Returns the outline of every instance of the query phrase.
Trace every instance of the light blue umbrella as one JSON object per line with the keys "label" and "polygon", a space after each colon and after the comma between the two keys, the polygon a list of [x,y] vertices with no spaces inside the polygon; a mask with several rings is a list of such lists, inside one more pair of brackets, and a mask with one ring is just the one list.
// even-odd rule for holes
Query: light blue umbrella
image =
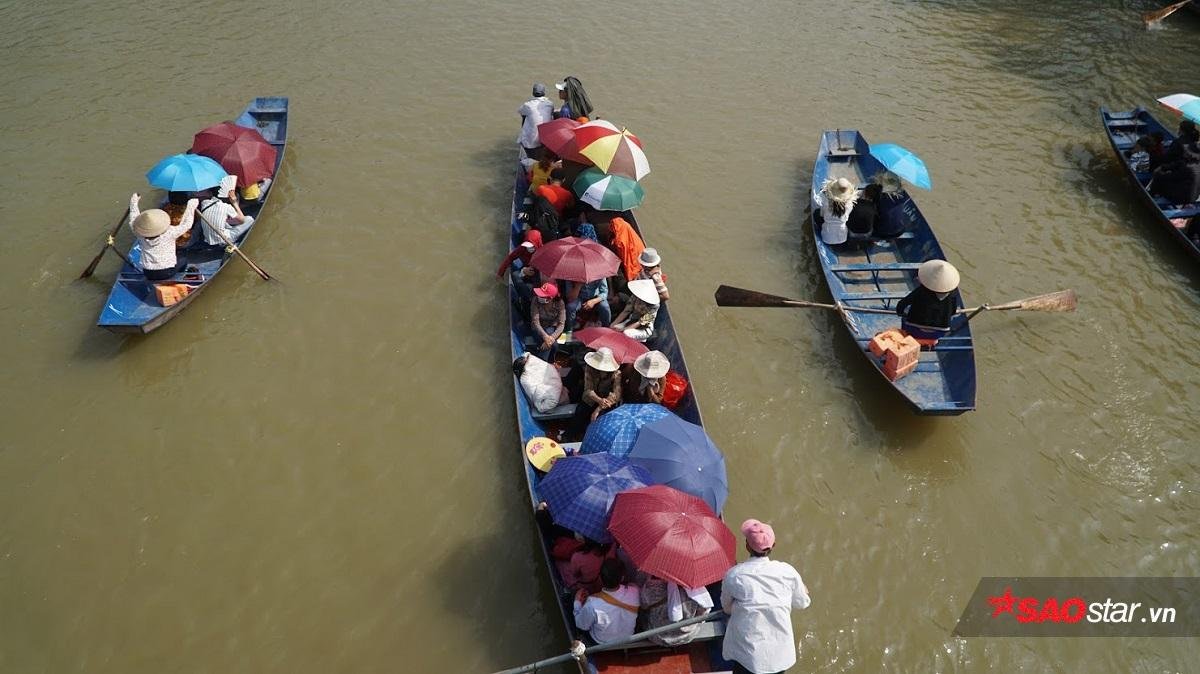
{"label": "light blue umbrella", "polygon": [[903,147],[895,144],[886,143],[871,146],[870,154],[883,164],[887,169],[916,186],[927,190],[931,189],[931,180],[927,169],[924,163],[917,155]]}
{"label": "light blue umbrella", "polygon": [[193,192],[203,190],[217,186],[227,174],[220,164],[210,158],[194,154],[176,154],[165,158],[156,164],[146,175],[147,179],[152,186],[171,191]]}
{"label": "light blue umbrella", "polygon": [[1179,110],[1183,116],[1195,122],[1200,123],[1200,99],[1197,99],[1185,104],[1179,108]]}
{"label": "light blue umbrella", "polygon": [[631,462],[646,469],[657,482],[702,499],[716,513],[721,513],[728,494],[728,484],[724,457],[701,426],[688,422],[673,414],[642,427],[628,456]]}
{"label": "light blue umbrella", "polygon": [[620,457],[627,457],[637,437],[639,430],[645,425],[671,415],[670,411],[661,405],[655,404],[624,404],[602,415],[589,425],[580,447],[580,454],[588,454],[604,452]]}

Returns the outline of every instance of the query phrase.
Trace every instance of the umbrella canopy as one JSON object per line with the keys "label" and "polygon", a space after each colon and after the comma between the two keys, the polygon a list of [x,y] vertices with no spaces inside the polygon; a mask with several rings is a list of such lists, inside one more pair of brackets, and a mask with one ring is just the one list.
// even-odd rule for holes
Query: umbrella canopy
{"label": "umbrella canopy", "polygon": [[648,161],[643,151],[641,141],[633,134],[624,129],[619,129],[608,121],[598,120],[582,124],[573,130],[579,152],[590,160],[605,173],[624,176],[638,181],[650,172]]}
{"label": "umbrella canopy", "polygon": [[579,153],[574,131],[581,124],[577,121],[569,118],[560,118],[545,123],[539,124],[537,128],[539,142],[563,160],[586,164],[592,163],[586,157]]}
{"label": "umbrella canopy", "polygon": [[194,154],[177,154],[164,158],[145,174],[151,186],[170,191],[194,192],[217,186],[227,174],[220,164],[210,158]]}
{"label": "umbrella canopy", "polygon": [[634,180],[622,176],[608,175],[594,166],[581,172],[573,184],[573,189],[580,200],[600,210],[613,211],[625,211],[635,208],[641,204],[645,195],[643,188]]}
{"label": "umbrella canopy", "polygon": [[672,415],[641,427],[628,458],[632,463],[646,468],[656,482],[700,498],[716,513],[721,513],[729,491],[724,457],[702,427]]}
{"label": "umbrella canopy", "polygon": [[918,187],[925,189],[931,189],[931,180],[927,169],[924,163],[917,155],[903,147],[895,144],[886,143],[871,146],[869,153],[879,161],[889,170]]}
{"label": "umbrella canopy", "polygon": [[620,331],[605,327],[596,327],[577,330],[572,335],[574,339],[593,349],[607,347],[612,351],[615,358],[622,364],[633,363],[637,357],[649,351],[645,344],[629,337]]}
{"label": "umbrella canopy", "polygon": [[244,187],[255,183],[262,179],[271,177],[274,173],[277,150],[265,140],[257,130],[243,127],[227,121],[202,130],[194,136],[192,152],[214,159],[229,173],[239,177],[239,183]]}
{"label": "umbrella canopy", "polygon": [[628,455],[642,427],[672,414],[667,408],[657,404],[624,404],[602,415],[588,426],[579,450],[581,454],[606,453],[623,458]]}
{"label": "umbrella canopy", "polygon": [[609,531],[640,570],[686,587],[697,588],[720,580],[735,563],[736,540],[733,534],[702,500],[664,485],[655,485],[616,494],[609,523]]}
{"label": "umbrella canopy", "polygon": [[1182,107],[1190,103],[1200,100],[1200,98],[1194,95],[1183,93],[1178,93],[1158,98],[1157,100],[1161,105],[1176,112],[1180,112]]}
{"label": "umbrella canopy", "polygon": [[583,282],[588,282],[614,275],[620,264],[620,259],[612,252],[596,241],[579,237],[566,237],[549,242],[535,251],[530,260],[530,264],[543,274],[545,278]]}
{"label": "umbrella canopy", "polygon": [[570,456],[558,459],[537,487],[537,494],[544,500],[555,523],[602,543],[610,541],[611,537],[606,527],[609,513],[614,498],[619,492],[649,485],[653,480],[644,469],[630,464],[627,460],[607,454],[594,454],[585,456]]}

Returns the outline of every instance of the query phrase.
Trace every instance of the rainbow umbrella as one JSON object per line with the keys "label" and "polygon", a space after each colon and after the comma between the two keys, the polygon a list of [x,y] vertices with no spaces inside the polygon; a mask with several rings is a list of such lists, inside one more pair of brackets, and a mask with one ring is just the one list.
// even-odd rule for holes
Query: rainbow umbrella
{"label": "rainbow umbrella", "polygon": [[600,210],[611,211],[625,211],[635,208],[641,204],[645,195],[643,188],[634,180],[621,176],[604,174],[599,168],[591,167],[580,173],[573,185],[574,191],[580,200]]}
{"label": "rainbow umbrella", "polygon": [[651,171],[640,140],[635,135],[604,120],[597,120],[582,124],[574,129],[576,144],[580,153],[591,161],[604,172],[613,175],[619,175],[639,181]]}

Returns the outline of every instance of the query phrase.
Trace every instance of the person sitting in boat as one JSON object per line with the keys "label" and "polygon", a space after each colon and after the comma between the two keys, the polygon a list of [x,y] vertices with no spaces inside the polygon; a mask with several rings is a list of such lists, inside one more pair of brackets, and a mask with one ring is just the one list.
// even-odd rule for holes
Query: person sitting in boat
{"label": "person sitting in boat", "polygon": [[186,268],[186,260],[176,254],[176,240],[191,230],[198,202],[195,198],[187,201],[179,223],[173,225],[167,212],[160,209],[151,209],[143,212],[139,210],[140,195],[134,192],[129,201],[129,226],[137,238],[137,246],[141,249],[140,265],[147,280],[156,281],[169,280]]}
{"label": "person sitting in boat", "polygon": [[875,175],[871,183],[880,187],[879,195],[875,202],[876,210],[876,217],[872,236],[877,239],[884,239],[893,238],[905,232],[907,228],[905,210],[909,198],[903,187],[900,179],[895,173],[885,170]]}
{"label": "person sitting in boat", "polygon": [[642,267],[637,278],[652,280],[661,302],[669,301],[669,291],[665,283],[665,276],[661,269],[661,258],[656,249],[647,247],[639,255],[639,263]]}
{"label": "person sitting in boat", "polygon": [[621,260],[620,271],[612,279],[610,290],[621,291],[626,283],[638,278],[642,268],[639,258],[646,246],[633,226],[621,217],[612,217],[611,213],[597,211],[593,217],[602,242]]}
{"label": "person sitting in boat", "polygon": [[555,210],[560,218],[565,217],[568,209],[575,205],[575,198],[572,192],[563,185],[565,177],[565,172],[561,165],[555,167],[550,171],[548,182],[534,190],[534,194],[545,198]]}
{"label": "person sitting in boat", "polygon": [[[685,619],[707,614],[712,610],[714,603],[711,596],[704,587],[692,589],[682,587],[672,582],[653,576],[648,576],[641,584],[640,599],[640,608],[637,627],[637,631],[645,631],[668,625]],[[696,623],[691,625],[650,637],[652,642],[668,647],[685,644],[692,641],[702,623]]]}
{"label": "person sitting in boat", "polygon": [[654,335],[655,323],[660,304],[660,298],[652,280],[648,279],[636,279],[628,282],[628,288],[631,294],[630,300],[614,320],[610,327],[616,330],[623,331],[626,336],[639,341],[645,341]]}
{"label": "person sitting in boat", "polygon": [[862,190],[847,220],[847,243],[859,246],[869,244],[873,236],[878,216],[877,204],[882,194],[882,185],[872,183]]}
{"label": "person sitting in boat", "polygon": [[567,76],[563,82],[556,83],[559,99],[563,101],[562,105],[555,115],[560,118],[567,118],[579,120],[585,117],[590,117],[593,112],[593,108],[580,80],[572,76]]}
{"label": "person sitting in boat", "polygon": [[834,245],[845,243],[848,237],[847,221],[858,197],[857,191],[852,183],[845,178],[826,180],[820,190],[814,191],[812,197],[814,216],[820,215],[818,221],[821,226],[821,239],[825,244]]}
{"label": "person sitting in boat", "polygon": [[537,130],[538,125],[553,120],[553,102],[546,95],[546,88],[544,84],[536,83],[532,87],[532,97],[521,105],[518,112],[522,119],[522,128],[518,138],[518,142],[527,156],[533,157],[542,146],[540,142]]}
{"label": "person sitting in boat", "polygon": [[1149,136],[1142,136],[1137,139],[1133,148],[1125,152],[1130,168],[1136,172],[1147,172],[1151,170],[1149,149],[1153,145]]}
{"label": "person sitting in boat", "polygon": [[902,319],[902,330],[918,340],[929,340],[934,342],[948,333],[957,309],[957,299],[953,293],[959,286],[959,274],[954,266],[943,260],[928,260],[918,268],[918,285],[896,305],[896,312]]}
{"label": "person sitting in boat", "polygon": [[634,403],[646,403],[663,404],[664,378],[671,367],[667,357],[662,352],[655,350],[638,356],[633,363],[631,372],[623,393],[623,400]]}
{"label": "person sitting in boat", "polygon": [[265,177],[257,181],[239,189],[240,198],[244,201],[257,202],[261,202],[265,197],[266,193],[273,181],[270,177]]}
{"label": "person sitting in boat", "polygon": [[608,278],[602,278],[586,283],[570,282],[566,295],[567,327],[575,330],[577,314],[581,311],[595,312],[595,319],[602,325],[608,325],[612,320],[611,308],[608,302]]}
{"label": "person sitting in boat", "polygon": [[561,164],[553,153],[544,147],[539,151],[537,160],[529,169],[527,176],[529,183],[528,191],[530,195],[536,194],[539,188],[549,183],[551,174],[555,168],[560,168]]}
{"label": "person sitting in boat", "polygon": [[531,325],[534,336],[538,342],[534,352],[544,360],[550,361],[556,341],[564,333],[566,314],[565,305],[559,293],[557,285],[553,281],[544,283],[532,291],[536,299],[531,309]]}
{"label": "person sitting in boat", "polygon": [[583,589],[590,593],[598,592],[602,587],[600,576],[601,566],[605,560],[615,558],[615,551],[612,543],[602,544],[575,532],[575,539],[581,543],[581,547],[572,554],[568,563],[562,571],[562,576],[565,588],[569,590],[576,590]]}
{"label": "person sitting in boat", "polygon": [[215,195],[210,194],[201,202],[199,210],[205,241],[210,245],[223,246],[230,242],[235,242],[254,224],[254,217],[243,214],[236,195],[235,187],[237,178],[231,175],[222,179]]}
{"label": "person sitting in boat", "polygon": [[1189,120],[1184,120],[1180,123],[1178,136],[1165,153],[1162,163],[1155,170],[1149,188],[1151,194],[1164,199],[1173,204],[1189,204],[1200,198],[1200,135],[1195,124]]}
{"label": "person sitting in boat", "polygon": [[604,413],[619,406],[622,401],[621,381],[618,372],[619,366],[611,350],[605,346],[584,356],[584,366],[582,390],[571,425],[573,432],[581,434],[585,431],[588,424]]}
{"label": "person sitting in boat", "polygon": [[597,644],[609,643],[632,636],[635,631],[640,602],[640,590],[635,584],[623,584],[624,570],[622,563],[616,559],[606,559],[600,567],[601,592],[590,594],[584,589],[577,590],[573,607],[575,627],[587,632]]}
{"label": "person sitting in boat", "polygon": [[528,266],[531,258],[537,247],[533,242],[527,239],[511,251],[502,262],[496,273],[496,278],[503,281],[506,275],[511,271],[516,271]]}

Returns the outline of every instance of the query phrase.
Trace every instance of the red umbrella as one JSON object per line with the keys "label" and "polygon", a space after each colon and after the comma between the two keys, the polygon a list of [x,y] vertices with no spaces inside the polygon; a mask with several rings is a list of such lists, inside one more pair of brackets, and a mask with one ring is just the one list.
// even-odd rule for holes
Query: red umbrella
{"label": "red umbrella", "polygon": [[607,529],[642,571],[689,588],[697,588],[720,580],[735,563],[735,536],[703,500],[661,484],[617,493]]}
{"label": "red umbrella", "polygon": [[623,332],[606,327],[578,329],[573,334],[574,339],[593,349],[604,347],[611,349],[615,358],[621,363],[633,363],[637,357],[648,352],[648,347],[643,343],[626,336]]}
{"label": "red umbrella", "polygon": [[575,128],[579,127],[581,123],[569,118],[561,118],[541,124],[537,127],[539,142],[562,159],[587,165],[591,165],[592,161],[579,153],[574,132]]}
{"label": "red umbrella", "polygon": [[530,260],[530,264],[543,274],[546,278],[582,282],[588,282],[614,275],[620,263],[619,258],[598,242],[580,237],[565,237],[545,244],[534,253]]}
{"label": "red umbrella", "polygon": [[244,187],[273,175],[277,153],[276,149],[265,140],[258,131],[228,122],[223,122],[204,129],[195,135],[192,149],[193,153],[209,157],[217,161],[229,173],[238,176],[240,185]]}

